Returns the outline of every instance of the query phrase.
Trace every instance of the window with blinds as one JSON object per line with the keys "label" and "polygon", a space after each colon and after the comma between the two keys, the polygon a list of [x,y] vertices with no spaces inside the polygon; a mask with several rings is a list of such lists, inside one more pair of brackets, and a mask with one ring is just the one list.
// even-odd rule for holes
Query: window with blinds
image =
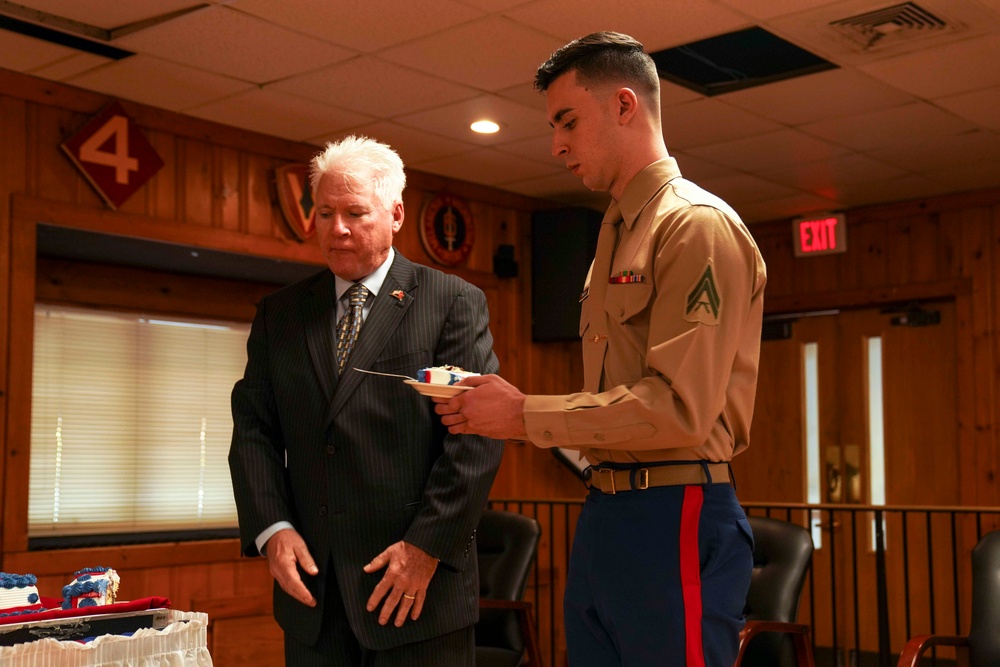
{"label": "window with blinds", "polygon": [[37,304],[35,314],[29,513],[29,537],[211,529],[238,525],[227,459],[232,430],[229,394],[245,368],[249,324],[156,317]]}

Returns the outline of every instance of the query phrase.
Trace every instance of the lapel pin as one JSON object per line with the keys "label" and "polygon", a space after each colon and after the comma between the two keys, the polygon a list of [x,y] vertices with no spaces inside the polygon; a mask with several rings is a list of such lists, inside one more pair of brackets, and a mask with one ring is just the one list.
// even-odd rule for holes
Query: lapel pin
{"label": "lapel pin", "polygon": [[391,296],[395,297],[398,301],[402,302],[403,298],[404,298],[405,294],[402,290],[395,290],[390,293]]}
{"label": "lapel pin", "polygon": [[607,334],[598,334],[588,339],[588,340],[593,343],[598,343],[607,338]]}

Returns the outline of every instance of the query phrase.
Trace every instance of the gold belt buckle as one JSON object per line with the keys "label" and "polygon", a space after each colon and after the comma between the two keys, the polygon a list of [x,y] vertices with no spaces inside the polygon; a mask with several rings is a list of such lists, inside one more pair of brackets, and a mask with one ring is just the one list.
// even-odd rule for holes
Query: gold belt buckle
{"label": "gold belt buckle", "polygon": [[[614,469],[608,468],[600,468],[596,470],[598,477],[601,490],[605,493],[613,495],[616,493],[614,477]],[[605,474],[608,481],[606,486],[605,479]]]}
{"label": "gold belt buckle", "polygon": [[640,490],[649,489],[649,470],[645,468],[640,468],[642,469],[637,470],[637,484],[636,488]]}

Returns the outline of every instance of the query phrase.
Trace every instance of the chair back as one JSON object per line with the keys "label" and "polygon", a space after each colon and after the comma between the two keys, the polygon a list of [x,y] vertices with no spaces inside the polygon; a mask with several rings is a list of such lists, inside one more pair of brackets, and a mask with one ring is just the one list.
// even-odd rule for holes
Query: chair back
{"label": "chair back", "polygon": [[[788,522],[764,517],[752,516],[748,518],[754,537],[753,561],[754,565],[744,612],[746,620],[795,622],[801,593],[813,552],[812,538],[805,528]],[[794,646],[790,638],[777,633],[763,633],[753,638],[747,648],[742,664],[747,666],[768,665],[795,665]]]}
{"label": "chair back", "polygon": [[972,552],[972,618],[969,638],[970,662],[974,667],[1000,665],[1000,635],[997,631],[1000,627],[1000,529],[987,534],[977,543]]}
{"label": "chair back", "polygon": [[[521,601],[535,558],[541,530],[537,521],[531,517],[511,512],[496,510],[485,510],[476,533],[477,551],[480,580],[480,597],[493,600]],[[480,619],[475,628],[477,659],[477,667],[519,665],[526,646],[522,622],[517,613],[510,609],[480,608]]]}

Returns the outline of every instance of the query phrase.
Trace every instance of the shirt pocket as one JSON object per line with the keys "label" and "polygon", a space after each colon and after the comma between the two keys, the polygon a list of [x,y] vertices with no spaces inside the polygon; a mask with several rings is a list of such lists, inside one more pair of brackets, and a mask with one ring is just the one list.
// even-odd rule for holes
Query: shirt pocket
{"label": "shirt pocket", "polygon": [[609,317],[618,323],[623,324],[646,310],[653,294],[653,285],[645,283],[625,283],[623,284],[609,284],[605,300],[605,309]]}

